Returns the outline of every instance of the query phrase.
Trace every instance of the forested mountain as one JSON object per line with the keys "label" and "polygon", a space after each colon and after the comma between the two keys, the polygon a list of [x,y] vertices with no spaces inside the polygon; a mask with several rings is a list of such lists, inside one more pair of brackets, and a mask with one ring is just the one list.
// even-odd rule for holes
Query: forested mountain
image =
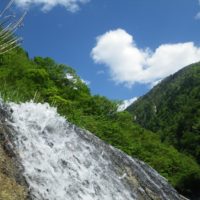
{"label": "forested mountain", "polygon": [[[117,112],[117,104],[104,97],[91,95],[89,88],[81,79],[71,67],[57,63],[50,58],[45,58],[37,57],[30,59],[27,53],[22,48],[18,48],[8,53],[0,56],[0,89],[1,97],[6,101],[23,102],[32,100],[36,102],[47,102],[52,106],[57,107],[59,113],[65,117],[71,122],[90,131],[108,143],[122,150],[132,156],[140,159],[146,162],[154,168],[161,174],[169,180],[171,184],[177,188],[182,194],[190,196],[199,196],[198,184],[200,183],[200,170],[199,166],[193,158],[177,151],[176,149],[169,144],[160,142],[160,138],[159,134],[154,133],[145,129],[133,122],[133,116],[127,112]],[[182,105],[189,105],[189,102],[193,104],[191,108],[196,109],[189,112],[185,106],[185,113],[192,113],[197,117],[191,116],[197,121],[192,121],[194,130],[198,133],[199,127],[199,112],[196,111],[199,105],[199,88],[192,90],[192,86],[187,89],[181,84],[183,77],[177,82],[170,87],[178,88],[174,91],[183,91],[178,85],[188,92],[187,97],[180,98],[174,106],[178,104],[176,108],[182,109]],[[152,130],[161,130],[154,120],[155,117],[149,118],[150,114],[156,115],[159,111],[161,103],[165,104],[164,100],[158,105],[156,100],[151,106],[152,112],[146,104],[143,111],[148,108],[148,112],[143,112],[146,117],[146,121],[151,118],[151,124],[144,127],[153,127]],[[198,65],[191,66],[193,72],[192,77],[198,77],[194,80],[198,81],[199,74]],[[196,84],[196,81],[192,82],[193,78],[189,78],[184,69],[182,72],[188,80],[185,84],[187,85]],[[188,118],[188,124],[191,117],[187,115],[177,114],[180,112],[176,112],[178,117],[183,120]],[[160,98],[164,95],[169,98],[171,94],[166,91],[160,94]],[[164,119],[169,118],[172,111],[165,115],[165,110],[163,110]],[[169,81],[168,79],[176,80],[176,75],[165,80],[162,84]],[[143,119],[141,111],[141,115],[137,115],[137,121]],[[194,141],[198,142],[198,137],[193,137]],[[164,133],[161,138],[168,139]],[[139,105],[140,99],[133,105]],[[171,134],[169,141],[175,136]],[[162,128],[169,122],[163,123]],[[192,101],[189,99],[196,99],[196,101]],[[143,120],[140,125],[144,125]],[[197,152],[192,147],[191,150]],[[170,101],[176,102],[176,99]],[[167,101],[170,105],[173,103]],[[159,84],[156,88],[160,88]]]}
{"label": "forested mountain", "polygon": [[133,104],[126,109],[134,116],[134,121],[138,123],[144,127],[152,131],[159,133],[161,140],[173,145],[180,151],[193,156],[200,164],[200,63],[196,63],[189,66],[170,76],[165,79],[159,84],[152,89],[149,93],[144,96],[140,98]]}

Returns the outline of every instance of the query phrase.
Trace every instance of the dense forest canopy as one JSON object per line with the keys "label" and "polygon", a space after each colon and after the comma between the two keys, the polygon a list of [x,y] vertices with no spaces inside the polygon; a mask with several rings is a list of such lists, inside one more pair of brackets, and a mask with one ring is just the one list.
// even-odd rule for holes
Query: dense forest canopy
{"label": "dense forest canopy", "polygon": [[200,63],[196,63],[185,68],[175,74],[170,76],[164,80],[153,89],[147,94],[129,107],[127,110],[135,117],[135,121],[144,127],[152,131],[157,132],[160,136],[162,141],[173,145],[180,151],[193,156],[200,164]]}

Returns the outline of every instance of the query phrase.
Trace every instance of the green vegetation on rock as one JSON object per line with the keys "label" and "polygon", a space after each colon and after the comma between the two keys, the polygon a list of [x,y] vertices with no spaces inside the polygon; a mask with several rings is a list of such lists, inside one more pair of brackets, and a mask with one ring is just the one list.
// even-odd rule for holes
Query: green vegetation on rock
{"label": "green vegetation on rock", "polygon": [[37,57],[30,59],[27,54],[20,47],[8,53],[0,56],[0,90],[2,98],[6,101],[22,102],[32,100],[36,102],[47,102],[51,105],[57,107],[59,113],[67,118],[71,122],[90,131],[108,143],[122,150],[132,156],[140,159],[146,162],[168,179],[181,193],[189,195],[197,191],[193,184],[200,180],[200,170],[198,165],[193,158],[184,154],[180,153],[173,147],[168,144],[164,144],[160,142],[159,134],[146,130],[133,122],[133,116],[127,112],[117,112],[117,104],[104,97],[96,95],[92,96],[88,87],[81,79],[71,67],[57,63],[50,58],[45,58]]}

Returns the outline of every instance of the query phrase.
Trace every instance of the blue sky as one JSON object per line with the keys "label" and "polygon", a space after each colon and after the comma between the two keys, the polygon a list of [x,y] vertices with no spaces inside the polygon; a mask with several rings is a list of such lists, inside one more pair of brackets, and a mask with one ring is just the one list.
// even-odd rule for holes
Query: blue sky
{"label": "blue sky", "polygon": [[23,28],[17,33],[22,35],[24,41],[22,45],[31,57],[38,56],[51,57],[59,63],[66,64],[74,68],[83,79],[90,82],[89,86],[93,94],[98,94],[106,96],[111,99],[127,99],[143,95],[154,85],[166,76],[175,72],[186,65],[200,60],[200,2],[197,0],[92,0],[28,0],[16,0],[16,3],[20,9],[28,9],[28,13],[25,19]]}

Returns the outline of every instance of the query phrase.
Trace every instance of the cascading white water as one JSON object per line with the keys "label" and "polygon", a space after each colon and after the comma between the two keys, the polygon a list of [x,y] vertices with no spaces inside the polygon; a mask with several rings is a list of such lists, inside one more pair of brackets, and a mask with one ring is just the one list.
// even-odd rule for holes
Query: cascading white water
{"label": "cascading white water", "polygon": [[65,119],[57,114],[56,109],[51,107],[47,104],[36,104],[31,102],[29,103],[17,104],[11,103],[10,106],[12,109],[12,122],[9,123],[14,127],[15,131],[13,137],[15,147],[24,168],[24,175],[29,185],[32,198],[39,200],[126,200],[137,199],[137,196],[134,190],[130,190],[125,181],[123,180],[126,174],[121,174],[121,176],[113,169],[111,161],[104,150],[101,146],[97,147],[92,143],[82,138],[80,134],[77,133],[72,125],[68,123]]}
{"label": "cascading white water", "polygon": [[135,200],[133,199],[142,200],[186,200],[178,194],[175,189],[168,184],[167,181],[154,170],[143,162],[132,158],[119,150],[107,144],[89,132],[81,129],[69,123],[57,113],[56,109],[51,107],[47,104],[37,104],[32,102],[19,104],[12,103],[4,104],[0,99],[0,123],[3,127],[4,133],[3,132],[4,141],[7,141],[5,148],[17,161],[19,169],[23,171],[23,175],[27,182],[30,193],[30,198],[34,200]]}

